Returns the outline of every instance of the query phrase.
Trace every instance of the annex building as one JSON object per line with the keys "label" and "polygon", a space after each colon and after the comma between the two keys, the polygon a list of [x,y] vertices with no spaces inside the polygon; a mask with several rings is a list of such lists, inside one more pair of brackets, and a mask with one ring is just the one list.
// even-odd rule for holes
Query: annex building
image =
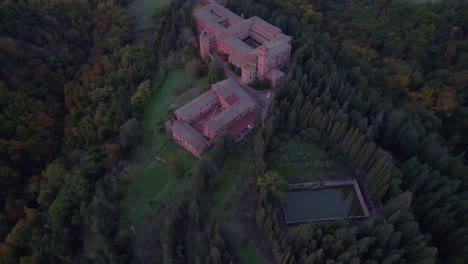
{"label": "annex building", "polygon": [[273,88],[280,84],[285,78],[285,73],[280,70],[289,64],[291,51],[291,37],[281,33],[281,29],[270,24],[256,16],[248,19],[244,19],[243,15],[239,16],[218,3],[211,1],[206,5],[194,10],[194,18],[196,22],[197,29],[200,34],[199,38],[200,46],[200,53],[203,58],[207,57],[211,52],[216,51],[228,55],[228,61],[237,67],[241,69],[241,81],[245,84],[249,84],[258,76],[260,80],[268,79]]}
{"label": "annex building", "polygon": [[214,139],[219,135],[225,132],[230,131],[239,138],[245,131],[245,126],[253,127],[253,115],[257,109],[257,103],[242,89],[238,83],[229,79],[211,85],[211,89],[175,111],[173,115],[167,124],[168,131],[172,133],[174,141],[183,147],[195,156],[199,157],[210,147],[214,144]]}

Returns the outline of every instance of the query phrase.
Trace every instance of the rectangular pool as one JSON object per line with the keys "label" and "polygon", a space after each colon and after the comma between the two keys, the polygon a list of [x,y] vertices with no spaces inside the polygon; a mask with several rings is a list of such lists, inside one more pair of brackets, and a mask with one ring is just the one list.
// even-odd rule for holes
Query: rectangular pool
{"label": "rectangular pool", "polygon": [[315,190],[304,190],[290,191],[287,196],[287,202],[284,210],[286,219],[286,223],[296,223],[323,220],[330,220],[334,219],[361,216],[365,216],[363,209],[357,196],[353,185],[345,185]]}

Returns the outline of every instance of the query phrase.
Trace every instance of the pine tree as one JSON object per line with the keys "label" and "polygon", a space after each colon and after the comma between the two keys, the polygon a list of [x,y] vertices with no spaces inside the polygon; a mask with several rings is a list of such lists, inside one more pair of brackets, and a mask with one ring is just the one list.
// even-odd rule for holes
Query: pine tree
{"label": "pine tree", "polygon": [[341,142],[345,136],[348,126],[347,121],[341,121],[341,124],[336,134],[336,143]]}
{"label": "pine tree", "polygon": [[361,149],[363,145],[364,141],[364,136],[363,138],[362,134],[359,134],[359,136],[355,142],[354,143],[350,143],[352,144],[352,148],[350,150],[348,157],[351,160],[356,160],[357,156],[357,155]]}
{"label": "pine tree", "polygon": [[290,262],[291,251],[291,247],[288,247],[285,252],[281,254],[279,261],[280,264],[286,264]]}
{"label": "pine tree", "polygon": [[391,173],[390,169],[387,169],[370,179],[369,184],[369,190],[372,197],[376,200],[380,200],[385,194],[388,188],[388,184],[391,177]]}
{"label": "pine tree", "polygon": [[[344,143],[343,146],[344,150],[343,151],[345,155],[345,156],[350,157],[351,150],[354,145],[360,136],[360,134],[358,130],[353,128],[349,131],[352,132],[349,137],[347,136],[345,140],[342,142]],[[349,132],[348,133],[349,135]]]}
{"label": "pine tree", "polygon": [[322,113],[320,107],[316,107],[313,111],[311,117],[313,123],[312,124],[314,127],[318,129],[320,124],[320,121],[322,117]]}
{"label": "pine tree", "polygon": [[304,129],[310,126],[311,124],[312,119],[310,119],[312,115],[312,106],[309,100],[302,108],[300,112],[299,118],[299,122],[298,122],[301,129]]}
{"label": "pine tree", "polygon": [[357,124],[357,128],[361,131],[360,132],[364,134],[365,133],[366,133],[368,125],[368,121],[367,117],[362,118]]}
{"label": "pine tree", "polygon": [[395,214],[395,213],[408,210],[410,208],[412,199],[412,194],[409,192],[405,192],[394,198],[385,204],[382,211],[384,217],[388,217]]}
{"label": "pine tree", "polygon": [[189,210],[188,214],[190,218],[190,219],[197,227],[200,223],[200,209],[197,201],[196,200],[192,200],[189,205],[188,211]]}
{"label": "pine tree", "polygon": [[357,166],[362,169],[366,169],[365,168],[371,158],[374,154],[376,147],[374,142],[369,142],[371,143],[366,143],[359,153],[356,159],[357,161]]}
{"label": "pine tree", "polygon": [[320,121],[318,128],[320,132],[325,133],[326,133],[326,129],[328,124],[329,118],[328,113],[326,113],[322,115]]}
{"label": "pine tree", "polygon": [[328,122],[326,126],[326,134],[328,134],[329,135],[331,131],[333,124],[334,126],[335,120],[335,112],[331,110],[329,110],[328,113]]}
{"label": "pine tree", "polygon": [[256,219],[256,223],[259,228],[263,227],[263,226],[265,219],[265,210],[264,208],[260,206],[257,210]]}
{"label": "pine tree", "polygon": [[397,134],[396,141],[396,149],[403,159],[404,159],[411,156],[414,152],[418,145],[419,137],[418,138],[418,133],[415,129],[413,125],[411,123],[407,123],[401,128]]}
{"label": "pine tree", "polygon": [[210,250],[210,263],[215,264],[220,264],[222,263],[221,254],[218,248],[212,246]]}
{"label": "pine tree", "polygon": [[384,135],[383,137],[385,145],[389,147],[393,145],[394,141],[394,137],[401,127],[404,121],[404,115],[402,112],[398,111],[392,111],[387,118],[386,126],[384,131]]}
{"label": "pine tree", "polygon": [[337,141],[337,136],[338,138],[337,134],[341,124],[339,122],[335,122],[331,130],[330,135],[331,136],[329,136],[332,143],[335,144]]}
{"label": "pine tree", "polygon": [[345,135],[343,139],[339,144],[339,148],[346,156],[345,152],[346,146],[348,146],[350,139],[354,132],[354,128],[353,127],[349,127],[351,128],[347,130]]}
{"label": "pine tree", "polygon": [[295,131],[296,127],[297,118],[297,114],[295,109],[293,109],[289,115],[288,118],[288,130],[291,131]]}

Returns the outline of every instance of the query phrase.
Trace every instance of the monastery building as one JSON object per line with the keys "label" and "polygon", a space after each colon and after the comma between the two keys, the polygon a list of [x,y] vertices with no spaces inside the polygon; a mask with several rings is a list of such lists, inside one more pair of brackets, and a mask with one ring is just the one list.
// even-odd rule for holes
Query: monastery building
{"label": "monastery building", "polygon": [[253,127],[253,118],[247,119],[253,116],[257,109],[257,103],[240,87],[238,83],[229,79],[211,85],[211,89],[175,111],[173,116],[169,122],[169,129],[172,133],[174,141],[199,158],[208,148],[212,146],[216,137],[221,134],[229,131],[236,135],[240,135],[242,128],[235,126],[240,123],[246,126]]}
{"label": "monastery building", "polygon": [[243,15],[239,16],[221,5],[213,2],[199,8],[194,11],[194,18],[196,22],[197,29],[200,34],[199,40],[200,44],[200,53],[203,58],[207,57],[213,50],[228,55],[229,62],[241,69],[241,81],[245,84],[249,84],[258,76],[260,80],[268,79],[273,88],[280,84],[285,78],[285,73],[280,70],[289,64],[291,51],[291,37],[283,34],[279,28],[270,24],[256,16],[248,19],[244,19]]}
{"label": "monastery building", "polygon": [[[228,61],[241,70],[241,83],[250,84],[257,76],[261,80],[269,80],[273,88],[279,85],[285,78],[285,73],[281,70],[289,64],[291,49],[291,37],[282,34],[280,29],[257,17],[246,19],[232,12],[221,5],[222,0],[205,0],[206,5],[195,10],[194,17],[200,37],[200,53],[203,58],[209,56],[211,52],[216,51],[228,55]],[[214,144],[216,137],[225,132],[230,132],[240,140],[253,126],[255,114],[259,105],[244,89],[236,80],[228,79],[211,85],[211,89],[175,111],[166,125],[167,132],[172,134],[174,141],[183,147],[195,156],[199,157]]]}

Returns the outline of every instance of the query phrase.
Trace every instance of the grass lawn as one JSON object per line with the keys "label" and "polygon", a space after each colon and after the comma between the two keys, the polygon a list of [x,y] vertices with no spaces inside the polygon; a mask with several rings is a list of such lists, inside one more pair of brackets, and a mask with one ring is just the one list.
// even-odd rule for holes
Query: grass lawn
{"label": "grass lawn", "polygon": [[138,227],[149,213],[161,206],[168,201],[181,190],[183,185],[186,181],[184,176],[178,175],[176,171],[167,168],[167,164],[160,161],[154,161],[155,155],[159,155],[164,160],[168,161],[175,157],[181,161],[180,167],[185,171],[189,170],[196,162],[196,158],[179,146],[170,142],[168,134],[158,132],[158,122],[162,122],[166,121],[169,115],[168,110],[169,106],[175,99],[174,90],[181,85],[186,85],[193,83],[200,85],[207,85],[206,78],[199,80],[190,80],[183,70],[177,70],[169,73],[163,85],[157,89],[145,110],[143,121],[143,129],[144,133],[142,145],[130,162],[140,168],[133,176],[133,181],[127,189],[126,193],[121,203],[121,212],[120,223],[121,227],[125,226],[129,224]]}
{"label": "grass lawn", "polygon": [[339,178],[343,172],[335,162],[326,158],[322,150],[317,146],[313,144],[304,142],[298,138],[294,137],[280,147],[274,152],[270,154],[270,160],[271,170],[277,171],[287,179],[289,183],[296,183],[320,181],[322,176],[323,179],[328,179]]}
{"label": "grass lawn", "polygon": [[136,31],[148,29],[153,27],[152,19],[151,18],[156,8],[160,8],[166,6],[170,4],[171,0],[132,0],[128,6],[131,13],[135,16],[136,20]]}
{"label": "grass lawn", "polygon": [[[200,95],[209,88],[208,87],[207,85],[199,85],[195,84],[188,90],[184,92],[173,101],[170,106],[171,109],[176,109],[192,100],[195,97]],[[204,77],[200,80],[201,83],[206,84],[208,83],[208,76]]]}

